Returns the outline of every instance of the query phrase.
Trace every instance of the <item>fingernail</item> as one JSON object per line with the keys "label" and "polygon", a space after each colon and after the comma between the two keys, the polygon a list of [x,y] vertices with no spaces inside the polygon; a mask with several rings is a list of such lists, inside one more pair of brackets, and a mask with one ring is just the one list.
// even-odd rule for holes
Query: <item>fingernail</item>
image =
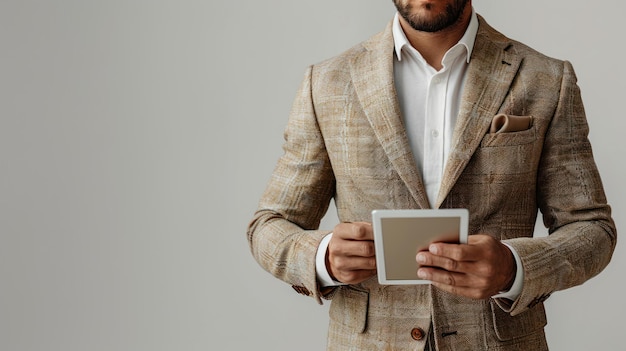
{"label": "fingernail", "polygon": [[422,264],[426,262],[426,259],[424,254],[420,253],[418,255],[417,253],[416,259],[418,263],[422,263]]}
{"label": "fingernail", "polygon": [[426,273],[421,269],[419,269],[417,273],[418,277],[422,279],[426,279],[428,278]]}
{"label": "fingernail", "polygon": [[430,245],[429,248],[429,252],[431,252],[433,254],[437,255],[439,250],[438,251],[438,247],[435,245]]}

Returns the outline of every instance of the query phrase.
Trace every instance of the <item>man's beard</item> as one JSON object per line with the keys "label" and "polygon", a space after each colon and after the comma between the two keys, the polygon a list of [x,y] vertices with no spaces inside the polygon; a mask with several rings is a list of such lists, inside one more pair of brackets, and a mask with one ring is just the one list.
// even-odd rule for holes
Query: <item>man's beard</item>
{"label": "man's beard", "polygon": [[430,33],[438,32],[451,26],[458,22],[469,0],[456,0],[451,4],[447,5],[444,13],[439,14],[434,18],[427,18],[423,16],[415,16],[411,14],[411,6],[407,4],[406,6],[401,5],[399,0],[393,0],[394,3],[399,13],[414,30],[425,32],[432,32]]}

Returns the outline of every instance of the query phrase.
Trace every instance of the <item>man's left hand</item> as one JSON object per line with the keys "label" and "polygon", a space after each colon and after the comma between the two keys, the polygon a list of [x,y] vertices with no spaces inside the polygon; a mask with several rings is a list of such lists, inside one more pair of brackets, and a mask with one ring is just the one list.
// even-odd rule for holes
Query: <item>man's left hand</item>
{"label": "man's left hand", "polygon": [[512,253],[505,245],[488,235],[469,235],[467,244],[434,243],[429,245],[428,251],[422,251],[417,254],[416,259],[419,265],[418,274],[419,278],[430,280],[437,288],[454,294],[476,299],[485,299],[504,291],[509,290],[515,277],[516,271],[516,264]]}

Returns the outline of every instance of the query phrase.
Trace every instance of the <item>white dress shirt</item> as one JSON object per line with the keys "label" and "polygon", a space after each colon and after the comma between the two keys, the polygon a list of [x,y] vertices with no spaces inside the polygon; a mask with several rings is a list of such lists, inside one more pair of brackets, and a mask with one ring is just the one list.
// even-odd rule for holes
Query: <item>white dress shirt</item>
{"label": "white dress shirt", "polygon": [[[395,15],[392,26],[395,49],[394,72],[395,84],[403,120],[414,157],[423,180],[429,202],[432,206],[436,203],[445,166],[450,150],[451,139],[459,110],[466,74],[478,28],[477,15],[473,12],[468,28],[459,42],[447,51],[442,60],[442,68],[438,71],[427,63],[420,53],[412,47],[401,27],[398,14]],[[328,234],[320,244],[316,258],[317,277],[322,286],[341,285],[332,279],[326,269],[325,258],[328,245],[332,234]],[[515,299],[522,290],[523,274],[519,257],[513,249],[509,247],[513,253],[518,269],[514,285],[508,292],[494,296]]]}

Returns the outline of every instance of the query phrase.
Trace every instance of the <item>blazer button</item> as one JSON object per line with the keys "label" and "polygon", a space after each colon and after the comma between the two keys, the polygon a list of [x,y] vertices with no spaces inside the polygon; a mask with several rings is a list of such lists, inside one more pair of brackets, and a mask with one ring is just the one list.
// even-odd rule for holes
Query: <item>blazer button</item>
{"label": "blazer button", "polygon": [[414,340],[419,341],[423,340],[425,335],[423,329],[419,328],[413,328],[411,331],[411,335]]}

